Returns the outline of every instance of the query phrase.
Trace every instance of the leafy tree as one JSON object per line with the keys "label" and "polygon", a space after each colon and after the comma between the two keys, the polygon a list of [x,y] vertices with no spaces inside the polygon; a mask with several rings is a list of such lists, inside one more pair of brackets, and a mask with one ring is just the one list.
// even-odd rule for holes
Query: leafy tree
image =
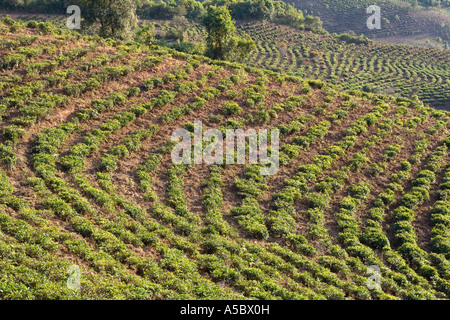
{"label": "leafy tree", "polygon": [[203,18],[202,22],[206,29],[207,33],[207,55],[215,59],[224,59],[227,54],[227,50],[231,39],[234,35],[236,31],[235,24],[231,17],[231,15],[227,8],[222,6],[220,7],[210,6],[207,11],[207,12]]}
{"label": "leafy tree", "polygon": [[75,4],[80,6],[82,13],[82,17],[88,25],[92,25],[99,21],[100,25],[100,35],[104,37],[109,37],[119,39],[129,39],[132,34],[132,30],[137,24],[136,5],[136,1],[132,0],[77,0]]}
{"label": "leafy tree", "polygon": [[143,23],[140,28],[136,31],[135,40],[142,43],[149,45],[153,43],[154,41],[155,34],[154,25],[143,22]]}
{"label": "leafy tree", "polygon": [[244,59],[248,57],[251,52],[256,49],[256,45],[252,38],[248,35],[245,34],[241,37],[233,37],[232,40],[232,46],[234,50],[230,51],[231,60],[243,61]]}
{"label": "leafy tree", "polygon": [[197,20],[204,14],[205,10],[202,2],[195,0],[158,1],[148,0],[140,0],[136,1],[138,6],[137,10],[139,17],[143,18],[158,19],[171,19],[177,16],[184,16],[191,20]]}
{"label": "leafy tree", "polygon": [[229,9],[233,17],[237,19],[249,19],[268,20],[272,20],[275,13],[275,9],[274,4],[271,0],[247,0],[245,1],[237,1],[229,3]]}
{"label": "leafy tree", "polygon": [[299,28],[304,26],[305,20],[302,11],[296,9],[291,5],[280,1],[274,2],[276,14],[274,18],[274,22],[275,21],[282,24],[288,25]]}
{"label": "leafy tree", "polygon": [[309,15],[307,15],[307,16],[305,19],[305,25],[306,29],[310,30],[314,30],[319,28],[322,26],[322,22],[320,18]]}
{"label": "leafy tree", "polygon": [[171,26],[171,31],[178,41],[183,42],[185,37],[185,32],[188,28],[190,25],[189,20],[184,16],[176,16],[172,19]]}
{"label": "leafy tree", "polygon": [[223,6],[210,6],[207,11],[202,20],[207,32],[207,46],[206,55],[214,59],[231,60],[243,60],[256,46],[253,40],[248,36],[241,38],[236,35],[235,21],[231,17],[229,10]]}

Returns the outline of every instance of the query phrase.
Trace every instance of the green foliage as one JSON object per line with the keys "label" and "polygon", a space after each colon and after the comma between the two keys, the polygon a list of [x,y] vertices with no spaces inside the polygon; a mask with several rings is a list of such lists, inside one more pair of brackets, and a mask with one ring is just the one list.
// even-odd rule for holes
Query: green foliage
{"label": "green foliage", "polygon": [[202,22],[206,29],[207,35],[206,43],[207,47],[206,55],[214,59],[229,60],[242,60],[249,55],[252,50],[256,48],[256,45],[250,37],[238,37],[235,35],[236,31],[234,19],[232,20],[230,13],[226,7],[209,6],[205,15],[202,20]]}
{"label": "green foliage", "polygon": [[223,105],[223,110],[226,115],[239,115],[242,111],[242,109],[237,103],[233,102],[225,102]]}
{"label": "green foliage", "polygon": [[131,32],[137,23],[136,8],[136,3],[131,0],[121,0],[117,1],[107,0],[108,1],[100,0],[76,0],[74,4],[78,5],[84,13],[83,17],[85,22],[89,25],[99,22],[100,24],[100,28],[99,32],[101,36],[108,38],[108,37],[120,39],[128,39],[132,36]]}
{"label": "green foliage", "polygon": [[[0,81],[3,142],[0,153],[4,170],[0,170],[0,294],[3,299],[59,299],[63,298],[140,299],[445,299],[449,295],[448,275],[450,174],[446,163],[447,151],[446,132],[447,112],[431,110],[415,100],[354,91],[343,92],[322,82],[305,80],[295,77],[160,49],[61,32],[60,37],[46,36],[40,39],[79,41],[80,48],[61,55],[56,70],[51,63],[27,61],[17,67],[27,73],[6,71]],[[164,137],[176,127],[193,131],[195,118],[218,114],[218,129],[257,127],[256,122],[264,123],[265,129],[280,128],[280,169],[274,177],[261,175],[262,165],[209,167],[173,165],[169,156],[174,144]],[[52,55],[56,50],[20,41],[1,23],[0,50],[18,52],[20,46],[33,48],[22,51],[27,57],[36,54]],[[81,293],[67,290],[67,267],[76,260],[84,266]],[[366,290],[369,265],[380,266],[382,289]],[[432,229],[429,242],[424,243],[417,230],[428,207]],[[96,47],[119,52],[114,59],[91,51]],[[285,5],[275,3],[274,18]],[[63,99],[72,89],[80,97]],[[21,22],[12,22],[19,32],[24,28]],[[215,122],[207,121],[205,127],[214,128]],[[159,5],[178,9],[177,4]],[[139,80],[144,73],[149,75],[146,80]]]}

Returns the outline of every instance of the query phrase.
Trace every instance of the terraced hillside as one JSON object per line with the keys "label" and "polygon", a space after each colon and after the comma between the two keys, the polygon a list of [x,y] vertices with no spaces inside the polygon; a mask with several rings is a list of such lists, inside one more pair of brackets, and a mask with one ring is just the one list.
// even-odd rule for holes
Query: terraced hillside
{"label": "terraced hillside", "polygon": [[[411,97],[417,94],[420,99],[434,107],[447,110],[450,106],[450,73],[449,69],[450,51],[437,49],[369,42],[356,38],[348,40],[342,37],[297,29],[277,24],[265,22],[241,22],[240,27],[254,39],[257,45],[257,51],[253,51],[249,59],[243,62],[251,66],[294,74],[315,79],[325,80],[339,86],[344,89],[353,89],[392,94],[398,94],[405,97]],[[157,40],[161,38],[171,43],[176,43],[171,28],[171,20],[147,20],[155,26]],[[197,49],[205,47],[204,42],[205,32],[198,24],[194,23],[184,33],[185,40],[197,44]],[[43,16],[15,14],[12,18],[27,21],[35,19],[42,22],[49,21],[64,28],[65,22],[63,16]],[[197,52],[202,50],[193,50]]]}
{"label": "terraced hillside", "polygon": [[345,89],[360,89],[364,87],[368,90],[400,95],[410,97],[415,94],[427,103],[435,107],[450,108],[450,51],[446,50],[368,42],[358,37],[348,38],[328,34],[324,35],[306,31],[298,31],[292,28],[268,23],[244,23],[240,26],[246,33],[251,34],[257,45],[257,50],[253,52],[246,63],[255,67],[268,68],[278,71],[298,74],[311,78],[326,80]]}
{"label": "terraced hillside", "polygon": [[[427,46],[431,44],[438,37],[445,41],[450,42],[450,17],[449,15],[439,11],[435,8],[427,9],[419,7],[413,8],[408,1],[392,0],[290,0],[285,2],[293,4],[296,8],[321,18],[324,28],[331,33],[346,33],[352,30],[358,34],[363,34],[370,38],[396,43],[400,41],[402,43],[419,44]],[[369,30],[366,25],[366,21],[370,15],[366,13],[366,9],[371,5],[376,5],[380,7],[382,20],[381,29],[377,29]],[[445,6],[444,1],[441,5]]]}
{"label": "terraced hillside", "polygon": [[[219,63],[154,47],[121,44],[54,30],[47,24],[28,24],[31,28],[6,20],[0,24],[1,119],[0,156],[0,299],[185,299],[438,299],[450,297],[449,190],[450,169],[449,162],[448,113],[424,107],[422,102],[362,92],[342,93],[319,81],[310,81],[228,63]],[[260,165],[186,166],[171,163],[171,133],[178,128],[194,129],[193,122],[202,118],[205,128],[280,129],[280,170],[273,176],[260,176]],[[81,290],[67,289],[68,267],[74,265],[81,267]],[[382,275],[380,286],[366,284],[378,267]]]}

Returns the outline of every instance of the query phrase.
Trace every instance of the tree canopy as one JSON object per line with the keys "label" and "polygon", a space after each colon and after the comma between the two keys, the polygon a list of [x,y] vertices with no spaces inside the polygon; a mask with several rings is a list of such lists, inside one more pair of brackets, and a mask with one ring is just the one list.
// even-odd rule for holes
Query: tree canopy
{"label": "tree canopy", "polygon": [[235,22],[232,18],[229,10],[224,6],[209,6],[206,13],[203,18],[202,22],[207,32],[207,48],[206,55],[214,59],[233,60],[241,60],[250,53],[252,49],[256,47],[255,44],[251,38],[246,36],[240,38],[236,34]]}
{"label": "tree canopy", "polygon": [[98,22],[100,25],[100,35],[104,37],[108,37],[120,39],[129,39],[132,35],[132,31],[137,24],[136,5],[136,1],[132,0],[75,0],[75,4],[81,7],[83,21],[88,25],[92,25]]}

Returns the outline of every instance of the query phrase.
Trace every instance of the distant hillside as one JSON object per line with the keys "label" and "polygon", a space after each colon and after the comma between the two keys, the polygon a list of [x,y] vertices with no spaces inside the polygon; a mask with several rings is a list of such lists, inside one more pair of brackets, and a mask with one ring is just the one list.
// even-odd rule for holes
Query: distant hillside
{"label": "distant hillside", "polygon": [[[416,95],[425,102],[434,107],[450,110],[450,50],[445,50],[434,48],[424,48],[419,46],[399,45],[375,42],[363,37],[352,36],[348,34],[336,35],[303,30],[268,22],[252,22],[238,21],[239,29],[250,35],[255,41],[257,48],[244,63],[260,68],[265,68],[280,72],[284,72],[314,79],[324,80],[346,89],[366,90],[372,92],[393,94],[409,97]],[[173,27],[171,21],[152,21],[156,27],[157,38],[162,38],[180,49],[184,50],[188,48],[177,45],[171,31]],[[196,44],[193,48],[201,48],[202,40],[205,36],[204,32],[200,26],[192,25],[185,33],[186,39]]]}
{"label": "distant hillside", "polygon": [[243,23],[240,28],[251,35],[257,44],[257,48],[246,62],[253,66],[272,69],[277,71],[293,73],[312,78],[326,80],[347,89],[363,89],[370,91],[398,94],[408,97],[416,94],[426,102],[435,107],[450,109],[450,50],[446,50],[379,43],[346,35],[336,36],[329,34],[321,34],[308,31],[299,31],[289,27],[266,23]]}
{"label": "distant hillside", "polygon": [[[438,36],[444,41],[450,42],[450,16],[434,8],[426,9],[419,7],[414,8],[407,2],[395,0],[288,0],[284,2],[293,4],[296,8],[302,10],[306,13],[318,16],[322,19],[324,28],[332,33],[345,33],[352,30],[357,34],[363,34],[370,38],[390,42],[397,42],[428,46],[433,45],[440,45],[434,42]],[[366,9],[371,5],[378,5],[381,9],[382,25],[380,30],[375,29],[369,30],[366,25],[367,18],[371,15],[366,13]]]}

